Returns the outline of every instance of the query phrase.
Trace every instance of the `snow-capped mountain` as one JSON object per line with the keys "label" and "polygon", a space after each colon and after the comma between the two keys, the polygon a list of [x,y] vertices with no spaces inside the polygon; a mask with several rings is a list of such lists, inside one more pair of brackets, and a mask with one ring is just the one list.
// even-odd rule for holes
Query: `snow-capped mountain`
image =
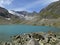
{"label": "snow-capped mountain", "polygon": [[20,17],[20,19],[31,20],[34,18],[34,13],[30,13],[25,11],[15,11],[9,10],[9,14],[10,12],[12,14]]}

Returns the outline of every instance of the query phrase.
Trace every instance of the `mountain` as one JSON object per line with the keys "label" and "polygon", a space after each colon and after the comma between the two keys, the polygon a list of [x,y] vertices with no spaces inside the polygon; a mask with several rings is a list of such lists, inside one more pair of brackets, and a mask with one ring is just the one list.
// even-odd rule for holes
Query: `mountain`
{"label": "mountain", "polygon": [[34,11],[30,13],[31,12],[23,11],[19,11],[9,10],[9,13],[19,16],[23,15],[24,16],[33,16],[38,14],[38,13]]}
{"label": "mountain", "polygon": [[39,12],[40,13],[36,15],[38,16],[34,19],[30,21],[25,22],[22,24],[28,24],[33,25],[37,26],[35,25],[44,26],[60,26],[60,1],[56,1],[58,2],[54,2],[50,4]]}
{"label": "mountain", "polygon": [[26,15],[31,16],[37,15],[37,12],[34,11],[30,13],[31,12],[23,11],[17,11],[15,12],[23,15],[26,16]]}
{"label": "mountain", "polygon": [[0,7],[0,24],[19,24],[25,21],[29,21],[35,18],[35,13],[37,16],[37,13],[33,12],[34,13],[30,13],[26,11],[11,11],[13,10],[10,11],[4,8]]}
{"label": "mountain", "polygon": [[26,16],[27,15],[32,16],[38,13],[34,11],[33,12],[21,11],[19,11],[9,10],[9,13],[17,15],[15,14],[19,15],[18,14]]}
{"label": "mountain", "polygon": [[9,13],[7,9],[0,7],[0,17],[8,18],[17,17],[17,16],[12,15],[14,14]]}
{"label": "mountain", "polygon": [[54,2],[49,5],[45,8],[40,11],[39,15],[43,18],[56,18],[60,17],[60,1],[56,1],[58,2]]}
{"label": "mountain", "polygon": [[12,14],[20,17],[20,19],[27,20],[32,20],[34,17],[35,15],[36,17],[37,13],[35,11],[31,13],[26,11],[17,11],[9,10],[10,11],[8,12]]}
{"label": "mountain", "polygon": [[18,11],[8,10],[4,8],[0,7],[0,24],[28,24],[36,26],[36,25],[43,26],[60,26],[60,1],[56,1],[58,2],[54,2],[49,5],[45,8],[43,9],[38,13],[37,14],[34,10],[31,14],[31,12],[23,11]]}
{"label": "mountain", "polygon": [[4,8],[0,7],[0,24],[9,24],[20,23],[21,20],[20,20],[19,16],[14,15],[8,12],[8,10]]}

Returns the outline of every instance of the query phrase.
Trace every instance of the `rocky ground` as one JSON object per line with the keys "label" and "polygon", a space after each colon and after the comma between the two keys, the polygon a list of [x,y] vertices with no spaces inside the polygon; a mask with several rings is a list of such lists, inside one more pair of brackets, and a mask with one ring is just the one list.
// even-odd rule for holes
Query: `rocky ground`
{"label": "rocky ground", "polygon": [[35,25],[40,26],[49,26],[60,27],[60,18],[54,19],[43,19],[45,18],[41,19],[40,20],[37,16],[38,19],[34,19],[31,21],[24,21],[19,24],[25,24],[32,25],[37,26]]}
{"label": "rocky ground", "polygon": [[0,41],[0,45],[60,45],[60,33],[58,32],[52,32],[48,31],[50,32],[41,32],[29,33],[25,34],[27,33],[24,34],[11,36],[10,39],[11,37],[11,41]]}

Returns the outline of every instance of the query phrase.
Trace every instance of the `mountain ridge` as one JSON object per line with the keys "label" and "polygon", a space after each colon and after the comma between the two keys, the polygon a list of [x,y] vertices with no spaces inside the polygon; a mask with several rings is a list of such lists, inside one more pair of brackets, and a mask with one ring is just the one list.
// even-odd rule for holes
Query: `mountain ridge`
{"label": "mountain ridge", "polygon": [[[5,18],[8,18],[8,19],[11,18],[11,20],[8,20],[8,21],[4,21],[7,22],[6,24],[9,24],[10,23],[10,24],[30,24],[30,25],[39,25],[40,26],[42,25],[42,26],[59,26],[60,25],[60,1],[54,2],[49,5],[48,6],[40,11],[39,13],[34,12],[30,13],[26,11],[12,11],[12,12],[9,12],[9,10],[5,11],[4,10],[6,10],[6,9],[3,10],[3,14],[8,17],[5,17]],[[1,21],[0,22],[2,24],[1,22],[4,22],[2,20],[5,20],[2,18],[2,19],[0,19]],[[8,21],[11,21],[8,23]],[[3,8],[1,8],[2,10]],[[7,13],[7,15],[5,13]],[[1,11],[0,14],[1,14]],[[0,15],[1,16],[1,15]],[[2,16],[3,17],[3,16]],[[5,19],[6,20],[6,19]],[[4,24],[4,23],[3,24]]]}
{"label": "mountain ridge", "polygon": [[[58,2],[54,2],[47,6],[47,7],[40,11],[40,14],[42,18],[49,18],[49,16],[52,18],[56,18],[60,17],[60,1],[56,1]],[[56,17],[56,15],[57,15],[57,16]]]}

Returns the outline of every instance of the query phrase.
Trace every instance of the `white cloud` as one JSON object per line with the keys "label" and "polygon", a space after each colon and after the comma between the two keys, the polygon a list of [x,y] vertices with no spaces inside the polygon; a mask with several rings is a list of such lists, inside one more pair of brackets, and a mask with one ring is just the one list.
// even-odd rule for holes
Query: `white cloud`
{"label": "white cloud", "polygon": [[26,5],[25,6],[20,8],[20,7],[13,10],[20,11],[25,10],[34,6],[35,6],[41,2],[41,0],[38,0],[34,2]]}
{"label": "white cloud", "polygon": [[60,0],[51,0],[49,1],[54,2],[58,1]]}
{"label": "white cloud", "polygon": [[52,3],[50,2],[60,1],[58,0],[48,0],[50,1],[44,0],[38,0],[34,2],[26,5],[25,6],[20,8],[21,7],[17,8],[16,8],[12,10],[21,11],[26,10],[30,8],[35,7],[39,4],[43,4],[41,5],[46,4],[46,2]]}
{"label": "white cloud", "polygon": [[6,5],[10,5],[11,4],[13,0],[0,0],[0,6],[3,7]]}

